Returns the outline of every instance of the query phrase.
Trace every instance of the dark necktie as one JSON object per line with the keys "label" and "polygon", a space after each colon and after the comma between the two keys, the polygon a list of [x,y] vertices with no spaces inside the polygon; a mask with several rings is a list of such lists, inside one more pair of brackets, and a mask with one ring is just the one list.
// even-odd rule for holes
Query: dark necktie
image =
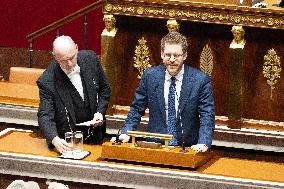
{"label": "dark necktie", "polygon": [[169,88],[168,101],[168,128],[169,134],[173,135],[174,137],[174,139],[173,140],[169,140],[169,145],[177,146],[176,133],[176,122],[177,122],[176,118],[175,101],[175,82],[176,78],[175,77],[171,77],[171,83]]}

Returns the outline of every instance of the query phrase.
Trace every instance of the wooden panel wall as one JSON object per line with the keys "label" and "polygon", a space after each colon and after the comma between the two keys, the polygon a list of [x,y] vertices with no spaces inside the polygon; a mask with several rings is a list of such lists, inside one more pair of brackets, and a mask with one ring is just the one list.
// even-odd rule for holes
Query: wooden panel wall
{"label": "wooden panel wall", "polygon": [[[267,120],[280,122],[284,120],[284,83],[283,70],[280,79],[272,93],[272,99],[271,97],[270,88],[262,74],[262,68],[264,61],[264,56],[270,48],[274,48],[282,62],[282,71],[283,69],[284,51],[283,47],[284,43],[284,34],[283,30],[268,29],[244,27],[245,31],[245,38],[247,41],[244,51],[244,87],[243,91],[244,100],[243,117],[248,119]],[[117,62],[115,66],[115,97],[114,104],[120,105],[129,106],[133,100],[134,92],[140,80],[137,78],[138,72],[133,66],[133,59],[135,48],[139,38],[144,37],[147,41],[150,52],[150,64],[157,65],[161,63],[160,50],[160,39],[169,32],[166,27],[166,19],[152,18],[145,18],[126,16],[116,16],[118,32],[115,38],[115,42]],[[186,21],[179,21],[181,25],[180,32],[186,36],[190,44],[188,50],[188,57],[186,64],[199,69],[199,60],[202,49],[208,43],[213,52],[214,60],[212,79],[217,116],[227,116],[228,106],[229,66],[229,46],[233,38],[231,31],[231,26],[205,23],[197,23]]]}

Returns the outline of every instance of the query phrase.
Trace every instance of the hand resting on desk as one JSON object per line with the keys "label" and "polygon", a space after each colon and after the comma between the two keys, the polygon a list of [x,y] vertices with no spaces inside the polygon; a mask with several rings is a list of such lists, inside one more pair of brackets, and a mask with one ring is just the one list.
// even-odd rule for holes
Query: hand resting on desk
{"label": "hand resting on desk", "polygon": [[193,145],[192,144],[191,149],[196,151],[199,152],[205,152],[209,149],[208,148],[205,144],[195,144],[197,145]]}
{"label": "hand resting on desk", "polygon": [[57,136],[53,138],[52,143],[55,147],[61,154],[67,152],[67,151],[71,151],[72,146],[69,145],[71,144],[68,144],[65,140],[60,138]]}
{"label": "hand resting on desk", "polygon": [[[196,151],[199,152],[205,152],[209,149],[208,148],[205,144],[195,144],[197,145],[193,145],[192,144],[191,149]],[[123,142],[123,143],[127,143],[130,139],[130,136],[129,136],[125,134],[121,134],[119,137],[119,140]],[[111,142],[115,142],[116,141],[116,137],[112,137],[111,140]]]}
{"label": "hand resting on desk", "polygon": [[[130,136],[129,136],[125,134],[121,134],[119,137],[119,140],[123,142],[123,143],[127,143],[130,139]],[[112,137],[111,140],[111,142],[115,142],[116,141],[116,137]]]}

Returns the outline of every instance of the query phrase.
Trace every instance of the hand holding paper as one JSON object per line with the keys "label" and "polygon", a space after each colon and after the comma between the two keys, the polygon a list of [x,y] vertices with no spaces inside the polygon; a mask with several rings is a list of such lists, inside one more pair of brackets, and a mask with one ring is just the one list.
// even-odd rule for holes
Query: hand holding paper
{"label": "hand holding paper", "polygon": [[94,118],[92,120],[85,122],[77,124],[75,125],[80,126],[93,126],[95,127],[100,126],[102,125],[104,120],[103,119],[103,115],[100,113],[98,112],[94,114]]}

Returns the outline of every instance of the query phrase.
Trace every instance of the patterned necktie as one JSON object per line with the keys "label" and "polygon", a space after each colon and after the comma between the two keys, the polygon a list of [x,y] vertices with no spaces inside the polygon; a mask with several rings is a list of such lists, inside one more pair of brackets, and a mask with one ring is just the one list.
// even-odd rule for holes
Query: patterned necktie
{"label": "patterned necktie", "polygon": [[177,122],[176,118],[175,101],[175,82],[176,78],[175,77],[171,77],[171,83],[169,88],[168,101],[168,132],[174,136],[174,138],[173,140],[169,140],[169,145],[177,146],[176,133],[176,122]]}

